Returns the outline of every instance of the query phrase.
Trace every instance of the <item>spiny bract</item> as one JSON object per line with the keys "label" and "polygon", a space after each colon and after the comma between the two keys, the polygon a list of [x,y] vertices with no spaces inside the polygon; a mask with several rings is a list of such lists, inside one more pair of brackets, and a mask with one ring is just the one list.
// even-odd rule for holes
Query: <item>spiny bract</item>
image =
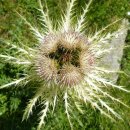
{"label": "spiny bract", "polygon": [[74,10],[75,8],[76,0],[68,0],[67,5],[66,14],[64,14],[56,29],[53,23],[49,18],[48,11],[45,13],[42,6],[41,1],[39,0],[40,9],[39,10],[42,15],[42,25],[44,25],[43,33],[41,33],[29,23],[27,21],[24,17],[19,14],[22,19],[28,24],[38,40],[40,44],[36,47],[32,48],[23,45],[22,44],[23,48],[17,46],[13,44],[6,43],[13,48],[17,49],[19,55],[15,57],[8,55],[1,54],[0,57],[11,63],[21,65],[26,68],[27,72],[24,77],[17,80],[1,86],[1,89],[14,85],[16,85],[20,83],[27,84],[28,81],[33,80],[34,82],[38,82],[35,95],[29,102],[26,108],[23,116],[23,120],[28,118],[32,112],[33,108],[37,102],[39,100],[43,107],[40,113],[40,120],[38,126],[39,130],[44,123],[44,120],[47,115],[51,106],[53,106],[53,110],[54,109],[58,99],[59,95],[63,97],[63,103],[68,120],[70,124],[71,128],[73,128],[70,117],[71,116],[70,109],[69,100],[74,99],[74,103],[79,111],[81,109],[79,104],[78,106],[78,102],[83,101],[85,104],[90,103],[92,107],[96,108],[103,114],[107,116],[112,119],[112,115],[116,116],[117,118],[121,119],[121,116],[112,109],[108,104],[108,103],[102,100],[105,97],[122,104],[126,106],[124,103],[110,95],[105,89],[105,88],[109,87],[109,89],[113,87],[123,91],[128,92],[126,89],[121,86],[116,85],[104,78],[104,76],[112,72],[113,71],[106,70],[99,64],[101,59],[103,55],[108,53],[114,48],[104,48],[101,43],[105,44],[110,39],[114,36],[116,37],[122,31],[118,31],[111,34],[109,33],[102,36],[102,32],[108,27],[117,22],[117,21],[100,30],[96,32],[91,36],[85,32],[86,28],[86,24],[85,17],[92,0],[90,0],[84,9],[82,15],[78,19],[77,24],[72,24]]}

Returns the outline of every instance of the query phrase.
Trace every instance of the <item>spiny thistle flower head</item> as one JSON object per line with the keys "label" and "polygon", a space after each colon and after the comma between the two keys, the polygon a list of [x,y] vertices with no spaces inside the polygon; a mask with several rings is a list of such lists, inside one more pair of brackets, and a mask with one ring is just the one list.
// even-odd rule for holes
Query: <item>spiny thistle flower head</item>
{"label": "spiny thistle flower head", "polygon": [[[73,14],[75,8],[76,0],[68,0],[67,5],[66,14],[64,14],[61,21],[59,21],[58,27],[55,28],[53,21],[51,21],[48,12],[44,12],[42,4],[40,0],[39,0],[40,10],[42,16],[43,34],[36,28],[31,25],[24,17],[19,14],[20,16],[30,27],[38,41],[37,47],[31,48],[21,43],[22,48],[13,44],[7,43],[10,46],[18,50],[17,55],[13,56],[11,55],[1,54],[0,57],[4,59],[8,62],[16,64],[21,65],[26,68],[27,72],[26,72],[24,77],[1,86],[1,89],[4,88],[22,83],[25,84],[30,81],[38,82],[35,95],[30,100],[24,112],[23,119],[27,119],[32,113],[34,107],[38,100],[40,100],[40,102],[43,106],[41,109],[39,120],[38,129],[40,129],[45,122],[45,118],[49,112],[49,107],[55,109],[58,100],[59,100],[63,103],[68,120],[70,124],[71,128],[73,128],[70,117],[71,113],[70,114],[71,108],[68,102],[72,99],[74,100],[74,104],[80,103],[82,101],[86,104],[90,103],[92,107],[96,108],[103,114],[112,119],[114,116],[121,119],[121,116],[117,113],[103,100],[105,97],[122,104],[126,106],[123,102],[109,94],[109,92],[105,89],[116,88],[126,92],[130,92],[123,87],[114,84],[103,76],[109,74],[113,71],[106,70],[100,63],[101,59],[104,54],[108,54],[113,48],[104,48],[103,45],[104,44],[113,37],[117,37],[121,31],[121,28],[119,31],[102,35],[102,32],[108,27],[112,25],[118,21],[118,20],[104,28],[96,32],[92,35],[86,34],[86,26],[86,22],[85,18],[92,0],[90,0],[84,9],[82,15],[78,19],[77,24],[72,24]],[[81,110],[80,105],[76,105],[76,109]],[[60,99],[58,99],[63,96],[64,101]]]}
{"label": "spiny thistle flower head", "polygon": [[48,81],[53,82],[59,86],[66,86],[73,87],[81,83],[85,74],[84,72],[88,70],[92,70],[90,69],[93,65],[94,61],[94,55],[92,55],[90,49],[89,51],[90,46],[86,37],[79,34],[75,32],[69,32],[66,32],[55,35],[50,34],[45,37],[43,41],[39,46],[38,53],[35,60],[35,68],[38,76],[44,80]]}

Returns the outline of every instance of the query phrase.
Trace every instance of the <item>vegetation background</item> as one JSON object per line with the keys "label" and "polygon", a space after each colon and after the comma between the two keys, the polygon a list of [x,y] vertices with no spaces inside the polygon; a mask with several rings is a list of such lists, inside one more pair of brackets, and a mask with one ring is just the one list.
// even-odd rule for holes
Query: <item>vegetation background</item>
{"label": "vegetation background", "polygon": [[[40,28],[38,21],[38,15],[40,15],[38,9],[38,4],[37,0],[0,0],[0,38],[1,36],[0,43],[0,53],[4,51],[11,53],[8,47],[2,42],[5,40],[9,41],[15,44],[19,44],[21,42],[30,46],[34,46],[35,40],[30,32],[29,27],[21,19],[16,13],[16,11],[25,16],[30,23],[39,27]],[[8,89],[0,90],[0,130],[36,130],[37,120],[37,110],[35,110],[33,116],[26,121],[21,122],[23,111],[27,102],[33,94],[33,91],[28,88],[23,89],[21,88],[17,88],[12,86],[12,87]],[[128,18],[130,21],[130,16],[127,16],[127,12],[130,11],[130,0],[93,0],[93,2],[88,13],[87,17],[89,30],[93,31],[96,27],[98,29],[114,21],[119,18]],[[130,110],[119,105],[116,107],[116,111],[120,111],[123,115],[124,121],[113,122],[103,116],[96,110],[95,111],[88,106],[84,115],[79,114],[78,112],[74,111],[75,118],[73,122],[75,130],[80,130],[78,129],[85,130],[130,130]],[[56,111],[52,119],[52,115],[48,116],[46,120],[47,121],[46,126],[42,129],[47,130],[70,130],[69,124],[67,120],[61,107],[58,111]],[[5,63],[0,60],[0,85],[7,83],[13,79],[18,78],[23,71],[22,67],[10,64]],[[130,89],[130,48],[124,49],[124,54],[123,58],[121,62],[121,69],[126,72],[129,76],[120,75],[117,83],[125,86]],[[66,0],[47,0],[47,4],[50,11],[50,16],[54,20],[58,20],[61,12],[61,10],[65,11]],[[130,106],[130,94],[126,94],[119,92],[113,92],[114,95],[118,95],[122,99]],[[82,8],[88,0],[78,0],[78,2],[76,10],[76,14],[78,15],[82,12]],[[130,46],[130,31],[128,31],[128,35],[126,40],[126,44]],[[108,30],[111,31],[116,30],[117,26],[113,26]],[[80,120],[75,119],[79,116]]]}

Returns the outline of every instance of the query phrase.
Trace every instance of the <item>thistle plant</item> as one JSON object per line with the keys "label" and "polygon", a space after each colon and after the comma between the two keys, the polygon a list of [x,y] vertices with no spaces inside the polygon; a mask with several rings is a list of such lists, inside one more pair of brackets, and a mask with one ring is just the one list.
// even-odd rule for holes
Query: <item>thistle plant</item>
{"label": "thistle plant", "polygon": [[[118,20],[112,23],[100,30],[90,35],[90,33],[86,34],[86,15],[89,10],[89,7],[93,0],[90,0],[86,5],[84,9],[83,7],[82,15],[78,17],[76,24],[73,22],[76,2],[76,0],[68,0],[66,12],[62,15],[61,20],[56,23],[49,18],[49,10],[44,12],[42,4],[40,0],[39,1],[40,9],[38,9],[41,13],[40,19],[43,26],[42,33],[36,28],[31,25],[22,15],[18,14],[26,23],[30,28],[38,42],[35,47],[31,48],[21,43],[21,45],[19,46],[8,42],[4,42],[9,46],[11,46],[11,49],[17,49],[17,55],[13,56],[9,54],[0,54],[0,57],[7,62],[13,64],[17,64],[25,68],[25,72],[24,77],[20,78],[9,83],[1,86],[0,89],[7,88],[13,86],[20,85],[18,84],[26,85],[30,82],[36,82],[35,94],[31,100],[28,103],[23,116],[23,120],[28,119],[31,114],[32,114],[34,106],[38,103],[42,106],[41,110],[39,114],[38,130],[45,124],[45,118],[52,108],[53,113],[56,108],[56,104],[62,102],[67,117],[71,127],[73,130],[73,125],[71,121],[71,108],[70,101],[73,100],[73,105],[75,105],[77,110],[82,111],[81,104],[89,104],[94,108],[98,109],[101,113],[113,120],[115,118],[122,119],[120,115],[116,112],[114,110],[104,99],[107,98],[111,99],[112,102],[116,102],[121,104],[127,107],[127,105],[120,100],[112,96],[109,91],[113,88],[118,89],[125,92],[130,92],[122,86],[118,86],[108,79],[106,78],[109,74],[117,72],[110,70],[106,70],[104,66],[100,64],[100,62],[103,56],[106,55],[116,48],[105,48],[104,44],[109,42],[110,39],[114,37],[118,37],[122,29],[121,27],[117,32],[109,33],[103,33],[108,27],[114,24],[120,20]],[[60,97],[62,97],[62,101]]]}

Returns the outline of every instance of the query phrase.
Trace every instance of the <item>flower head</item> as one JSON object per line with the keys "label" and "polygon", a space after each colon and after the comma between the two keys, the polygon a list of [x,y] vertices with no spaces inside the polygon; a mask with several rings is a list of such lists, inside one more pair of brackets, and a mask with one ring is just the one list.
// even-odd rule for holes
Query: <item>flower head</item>
{"label": "flower head", "polygon": [[[127,92],[129,91],[121,86],[116,85],[103,76],[113,72],[103,68],[103,65],[100,65],[101,58],[106,54],[110,52],[111,48],[106,48],[101,44],[106,42],[114,36],[118,36],[120,30],[111,34],[101,35],[104,30],[111,25],[117,22],[117,21],[100,30],[96,32],[92,36],[86,35],[85,28],[85,17],[92,0],[89,2],[83,10],[83,14],[78,19],[76,26],[72,24],[74,5],[76,4],[76,0],[68,0],[66,14],[62,16],[62,20],[57,28],[53,27],[53,23],[50,19],[48,14],[43,11],[43,8],[40,0],[39,1],[40,7],[40,11],[42,15],[42,23],[44,26],[43,33],[41,33],[29,23],[27,21],[24,17],[19,14],[20,16],[30,27],[38,41],[39,42],[37,47],[32,48],[25,46],[22,48],[12,44],[8,43],[7,44],[18,50],[19,55],[13,56],[1,54],[0,57],[5,59],[11,63],[19,64],[26,68],[27,72],[25,77],[12,82],[0,87],[3,88],[8,87],[12,85],[16,85],[20,83],[27,83],[26,81],[30,80],[34,80],[34,82],[40,82],[36,88],[36,93],[32,99],[30,99],[22,119],[27,119],[32,112],[33,108],[38,100],[39,99],[43,107],[40,113],[40,119],[38,127],[39,130],[44,123],[44,120],[47,115],[48,111],[51,106],[55,107],[59,95],[63,97],[64,101],[60,101],[63,103],[68,120],[72,129],[72,124],[70,118],[70,110],[68,98],[75,99],[75,103],[82,100],[85,104],[90,103],[92,107],[96,108],[102,113],[108,117],[112,119],[112,115],[120,119],[122,117],[111,108],[104,100],[102,99],[106,97],[112,100],[120,103],[126,106],[124,103],[110,95],[108,91],[105,91],[107,87],[112,88],[110,87],[116,88],[123,91]],[[76,106],[78,110],[80,106]]]}
{"label": "flower head", "polygon": [[92,67],[94,63],[92,59],[94,59],[94,55],[91,55],[91,52],[89,52],[89,48],[90,46],[86,37],[81,35],[81,34],[74,32],[63,32],[65,33],[61,33],[53,35],[51,34],[45,37],[43,41],[39,46],[36,57],[35,62],[34,62],[37,75],[44,80],[46,80],[54,83],[59,86],[72,87],[81,83],[82,82],[85,75],[85,72],[88,70],[86,69],[91,70],[90,67]]}

